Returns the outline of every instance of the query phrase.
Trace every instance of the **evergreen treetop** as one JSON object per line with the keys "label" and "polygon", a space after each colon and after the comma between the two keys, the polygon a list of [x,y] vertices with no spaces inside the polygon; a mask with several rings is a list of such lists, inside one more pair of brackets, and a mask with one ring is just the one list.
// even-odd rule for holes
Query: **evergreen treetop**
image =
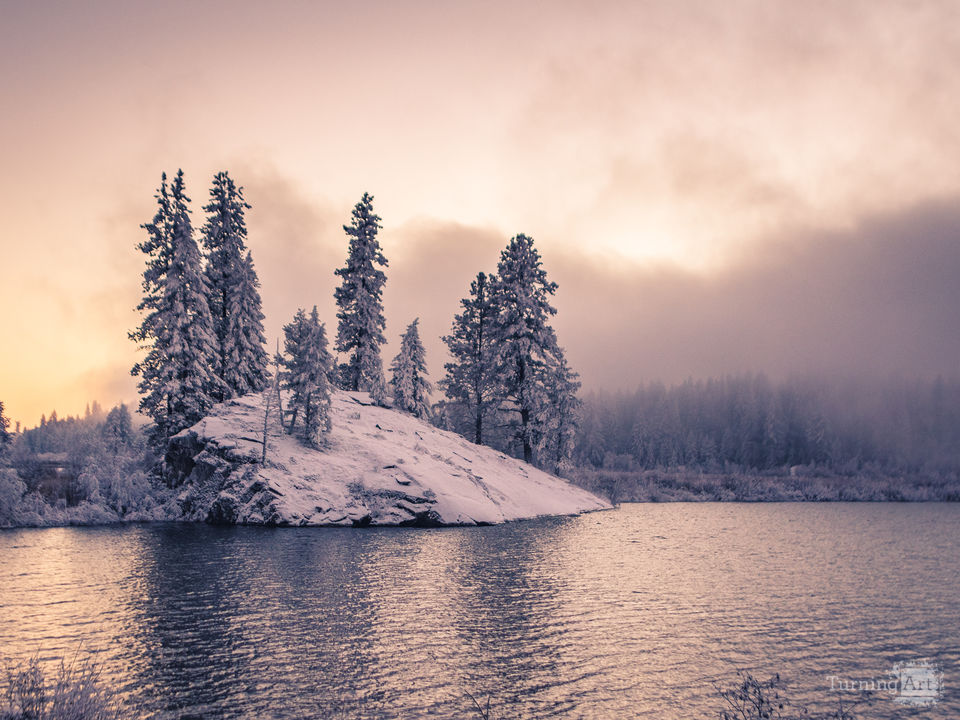
{"label": "evergreen treetop", "polygon": [[221,381],[219,400],[261,390],[267,381],[267,355],[263,347],[263,318],[258,280],[250,254],[246,247],[247,233],[245,211],[251,207],[243,198],[243,191],[225,171],[215,174],[210,192],[210,202],[203,208],[207,215],[202,235],[207,260],[204,272],[210,289],[209,302],[217,348],[217,362],[215,373]]}
{"label": "evergreen treetop", "polygon": [[545,402],[545,379],[560,352],[554,331],[548,320],[557,312],[548,300],[556,291],[558,285],[548,280],[532,238],[519,233],[501,253],[493,296],[498,311],[496,335],[498,365],[503,384],[504,399],[519,415],[517,439],[522,447],[524,460],[532,463],[536,417]]}
{"label": "evergreen treetop", "polygon": [[519,234],[512,238],[507,248],[501,252],[496,281],[493,290],[493,300],[500,312],[498,319],[498,339],[503,353],[514,358],[525,356],[542,360],[549,355],[556,355],[558,348],[555,332],[548,322],[557,311],[550,303],[550,298],[557,290],[557,284],[548,280],[539,253],[535,247],[533,239],[523,234]]}
{"label": "evergreen treetop", "polygon": [[166,175],[165,171],[161,175],[161,183],[155,195],[157,203],[157,210],[151,222],[139,226],[147,231],[148,238],[137,245],[138,249],[147,256],[146,265],[142,279],[143,297],[136,309],[146,315],[140,327],[130,334],[131,339],[140,342],[148,342],[152,337],[151,314],[160,307],[163,296],[166,276],[172,257],[173,214]]}
{"label": "evergreen treetop", "polygon": [[334,273],[343,280],[335,292],[335,298],[338,308],[338,327],[336,350],[347,355],[347,361],[341,365],[341,383],[344,389],[369,391],[375,402],[382,402],[385,391],[380,347],[386,342],[383,333],[386,326],[382,304],[382,294],[387,275],[379,268],[388,265],[376,236],[380,227],[380,218],[373,212],[372,197],[366,192],[352,211],[352,224],[342,226],[349,238],[348,254],[345,266]]}

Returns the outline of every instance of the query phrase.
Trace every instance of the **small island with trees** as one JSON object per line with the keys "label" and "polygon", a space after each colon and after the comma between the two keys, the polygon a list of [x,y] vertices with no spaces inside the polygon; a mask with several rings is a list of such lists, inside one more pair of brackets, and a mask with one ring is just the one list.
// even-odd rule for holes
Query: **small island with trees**
{"label": "small island with trees", "polygon": [[[477,273],[444,341],[452,358],[437,386],[443,397],[435,403],[417,317],[410,320],[386,375],[380,349],[386,342],[383,291],[388,263],[377,237],[382,226],[371,195],[364,193],[343,229],[348,239],[346,263],[336,270],[337,325],[332,347],[316,306],[298,310],[284,329],[273,358],[267,353],[259,281],[247,239],[244,190],[224,171],[214,175],[200,233],[196,233],[182,169],[170,181],[164,173],[156,195],[156,211],[137,247],[145,256],[139,326],[128,335],[143,354],[131,371],[138,378],[139,412],[148,420],[140,442],[117,462],[107,483],[95,468],[86,468],[59,514],[46,507],[44,494],[8,477],[6,517],[34,524],[128,520],[181,519],[268,524],[480,524],[606,508],[610,503],[555,476],[568,468],[573,454],[580,382],[566,360],[550,322],[556,284],[548,280],[532,238],[518,233],[501,253],[496,274]],[[124,438],[137,435],[126,406],[111,411],[110,426],[120,414]],[[123,473],[137,477],[135,497],[117,504]]]}

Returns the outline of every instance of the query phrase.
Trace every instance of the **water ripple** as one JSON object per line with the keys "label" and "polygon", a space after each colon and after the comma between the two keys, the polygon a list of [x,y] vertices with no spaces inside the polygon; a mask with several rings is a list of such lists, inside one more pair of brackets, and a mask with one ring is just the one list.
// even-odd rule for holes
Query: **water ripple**
{"label": "water ripple", "polygon": [[[468,693],[493,707],[498,718],[716,717],[716,686],[731,683],[738,667],[787,678],[795,701],[815,705],[830,699],[826,676],[883,677],[895,661],[931,656],[955,683],[960,662],[960,578],[950,568],[960,552],[960,507],[953,505],[674,505],[628,505],[615,512],[494,527],[433,530],[282,530],[174,525],[86,529],[25,530],[0,533],[0,655],[21,659],[38,652],[50,664],[60,655],[93,654],[131,707],[155,718],[240,717],[463,718],[473,714]],[[873,718],[894,718],[898,708],[887,697],[861,697]],[[960,715],[959,695],[951,687],[937,709],[945,717]]]}

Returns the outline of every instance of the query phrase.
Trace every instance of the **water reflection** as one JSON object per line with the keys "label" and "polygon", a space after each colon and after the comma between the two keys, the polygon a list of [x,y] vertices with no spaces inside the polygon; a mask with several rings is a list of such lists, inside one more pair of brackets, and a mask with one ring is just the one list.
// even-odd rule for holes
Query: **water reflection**
{"label": "water reflection", "polygon": [[151,704],[168,711],[198,714],[229,702],[235,692],[250,648],[242,628],[232,621],[240,613],[240,603],[236,595],[243,582],[244,563],[220,528],[199,528],[189,525],[166,525],[144,531],[140,537],[140,562],[130,580],[133,586],[125,604],[130,620],[124,634],[115,638],[120,647],[130,644],[131,671],[127,691],[148,695]]}
{"label": "water reflection", "polygon": [[[943,666],[948,684],[956,675],[960,637],[960,579],[952,568],[960,546],[960,507],[948,505],[644,505],[593,515],[485,528],[368,530],[220,528],[190,525],[0,532],[0,648],[4,656],[24,659],[39,648],[46,659],[75,652],[97,653],[108,677],[135,707],[154,717],[470,717],[470,692],[483,702],[489,694],[497,717],[710,717],[716,714],[715,682],[728,682],[737,666],[783,674],[798,700],[813,705],[829,699],[825,677],[881,677],[896,660],[930,656]],[[888,698],[868,697],[862,717],[894,718],[897,708]],[[955,690],[936,708],[945,718],[960,713]]]}
{"label": "water reflection", "polygon": [[495,539],[481,530],[468,533],[458,583],[458,631],[473,660],[468,666],[466,685],[474,694],[495,697],[503,711],[511,714],[523,706],[534,715],[543,716],[557,713],[565,707],[558,666],[562,642],[557,625],[562,577],[550,571],[551,555],[569,522],[551,520],[540,523],[535,534],[525,525],[510,526]]}

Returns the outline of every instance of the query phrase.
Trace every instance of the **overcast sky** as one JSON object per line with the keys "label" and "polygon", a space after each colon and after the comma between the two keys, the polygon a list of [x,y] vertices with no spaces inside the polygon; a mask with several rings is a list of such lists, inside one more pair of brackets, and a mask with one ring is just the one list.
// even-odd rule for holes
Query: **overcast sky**
{"label": "overcast sky", "polygon": [[134,400],[132,329],[143,261],[135,248],[152,213],[161,171],[184,169],[197,227],[212,175],[225,168],[247,189],[251,249],[260,275],[270,343],[298,306],[318,305],[333,334],[333,269],[343,263],[347,243],[341,227],[364,190],[374,194],[389,264],[386,297],[388,361],[407,322],[420,315],[434,380],[442,374],[442,335],[476,271],[494,271],[499,251],[519,231],[534,236],[558,292],[557,332],[588,388],[629,388],[639,383],[759,369],[775,376],[812,371],[956,375],[960,369],[960,3],[948,2],[523,2],[14,2],[3,0],[0,45],[2,163],[0,167],[0,394],[9,415],[32,425],[42,412],[77,413],[93,398],[107,405]]}

